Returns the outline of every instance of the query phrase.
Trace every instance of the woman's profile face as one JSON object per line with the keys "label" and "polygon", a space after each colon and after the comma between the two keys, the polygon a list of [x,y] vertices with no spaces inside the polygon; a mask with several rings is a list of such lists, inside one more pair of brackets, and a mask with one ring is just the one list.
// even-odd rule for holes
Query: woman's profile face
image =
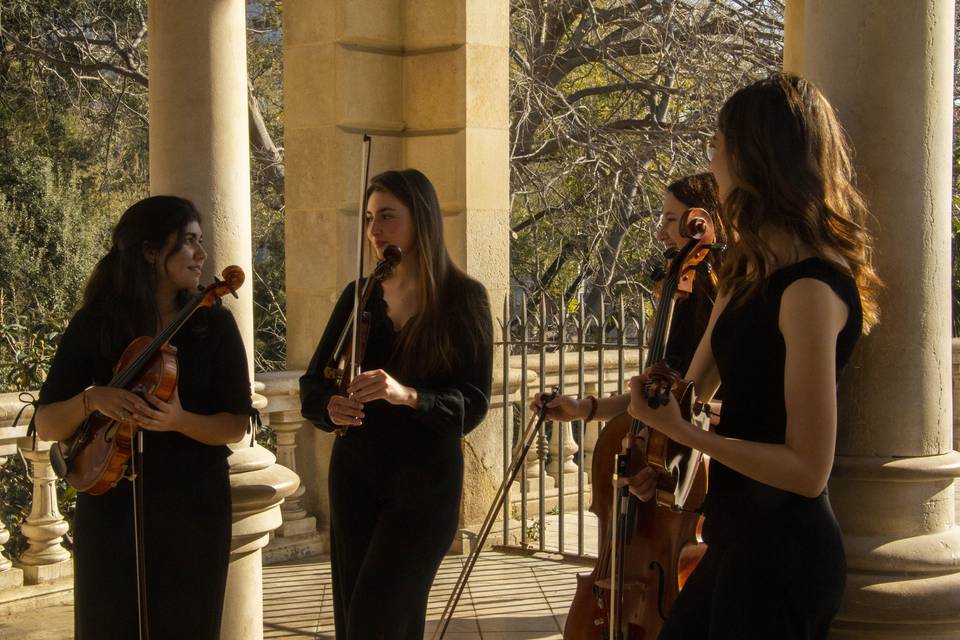
{"label": "woman's profile face", "polygon": [[368,239],[374,247],[378,260],[383,258],[383,251],[385,247],[392,244],[400,248],[403,259],[413,255],[416,248],[416,233],[411,212],[398,198],[391,193],[382,191],[374,191],[368,198],[366,214],[366,233]]}
{"label": "woman's profile face", "polygon": [[662,211],[656,237],[667,249],[677,249],[685,242],[680,233],[679,223],[683,214],[689,207],[674,196],[668,189],[664,194]]}
{"label": "woman's profile face", "polygon": [[198,222],[192,221],[185,226],[183,244],[178,248],[174,250],[177,239],[177,234],[171,234],[160,251],[155,253],[148,253],[146,257],[155,265],[158,281],[167,281],[171,289],[196,289],[199,285],[202,270],[207,254],[202,245],[202,231]]}
{"label": "woman's profile face", "polygon": [[729,169],[729,160],[725,138],[723,133],[718,130],[708,144],[708,153],[710,160],[710,170],[713,174],[718,186],[718,195],[722,203],[733,189],[733,183]]}

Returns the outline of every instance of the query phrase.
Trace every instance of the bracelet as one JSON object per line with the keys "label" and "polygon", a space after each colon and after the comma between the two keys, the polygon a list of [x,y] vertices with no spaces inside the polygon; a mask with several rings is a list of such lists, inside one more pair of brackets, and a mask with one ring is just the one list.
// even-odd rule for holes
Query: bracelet
{"label": "bracelet", "polygon": [[586,399],[590,400],[591,404],[591,409],[584,421],[584,422],[588,422],[592,421],[596,414],[598,409],[598,399],[590,394]]}
{"label": "bracelet", "polygon": [[92,413],[89,407],[87,393],[96,385],[91,385],[85,388],[81,394],[82,406],[84,414],[84,418],[88,417]]}

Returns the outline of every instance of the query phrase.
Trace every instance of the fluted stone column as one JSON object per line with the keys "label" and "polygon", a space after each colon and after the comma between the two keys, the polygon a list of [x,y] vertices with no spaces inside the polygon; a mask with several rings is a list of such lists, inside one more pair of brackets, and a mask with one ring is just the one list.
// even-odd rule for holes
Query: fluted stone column
{"label": "fluted stone column", "polygon": [[[246,55],[245,6],[244,0],[163,0],[149,3],[150,105],[150,163],[151,193],[178,195],[191,199],[201,211],[208,255],[203,281],[232,263],[243,268],[247,280],[238,292],[239,299],[224,299],[236,319],[246,346],[248,367],[253,378],[253,319]],[[281,524],[280,502],[296,489],[296,474],[275,463],[274,457],[260,446],[250,447],[246,441],[231,446],[230,466],[233,507],[233,537],[221,636],[226,640],[257,640],[262,637],[261,549],[267,541],[269,532]],[[266,398],[254,396],[256,406],[265,409]]]}
{"label": "fluted stone column", "polygon": [[880,293],[881,322],[859,347],[842,386],[837,458],[829,489],[844,535],[849,567],[846,597],[834,626],[834,638],[954,638],[960,636],[960,532],[955,524],[954,479],[960,470],[960,456],[952,448],[950,310],[950,236],[954,3],[950,0],[912,0],[906,3],[883,0],[791,0],[787,15],[788,49],[784,56],[792,68],[816,82],[830,99],[853,143],[860,183],[875,217],[876,265],[886,288]]}
{"label": "fluted stone column", "polygon": [[23,579],[26,584],[36,584],[49,582],[74,574],[70,553],[61,544],[69,526],[59,511],[56,487],[56,476],[49,461],[49,443],[37,440],[35,450],[33,446],[33,438],[23,437],[17,443],[29,464],[33,485],[31,513],[20,527],[30,546],[19,558],[17,565],[23,572]]}
{"label": "fluted stone column", "polygon": [[[509,161],[508,66],[509,0],[288,0],[284,5],[285,136],[286,167],[286,258],[288,365],[292,370],[305,368],[341,288],[353,277],[361,131],[373,134],[371,174],[389,168],[417,167],[436,185],[445,222],[445,239],[455,262],[487,286],[496,318],[508,287]],[[465,525],[482,520],[502,477],[501,418],[495,411],[464,443],[466,483],[473,489],[464,496],[461,519]],[[307,486],[303,504],[327,527],[326,481],[332,436],[305,429],[298,434],[297,465],[304,476],[317,479]]]}

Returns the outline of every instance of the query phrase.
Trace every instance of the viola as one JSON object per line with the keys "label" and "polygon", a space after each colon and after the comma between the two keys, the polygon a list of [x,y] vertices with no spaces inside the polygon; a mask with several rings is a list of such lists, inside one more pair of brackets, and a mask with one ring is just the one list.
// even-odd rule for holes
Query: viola
{"label": "viola", "polygon": [[[698,538],[702,520],[695,510],[706,495],[706,473],[700,452],[679,445],[623,413],[606,424],[595,446],[591,471],[593,499],[589,510],[598,516],[600,546],[597,562],[591,573],[578,575],[576,592],[563,630],[565,640],[654,640],[680,590],[706,550]],[[687,242],[672,258],[661,284],[653,324],[648,361],[658,363],[658,375],[648,387],[648,401],[655,405],[666,401],[667,392],[678,398],[684,418],[706,428],[708,421],[706,406],[696,400],[694,385],[683,381],[663,364],[673,311],[677,301],[691,294],[696,277],[710,274],[707,256],[720,248],[706,223],[707,213],[701,209],[689,209],[678,223]],[[625,487],[615,490],[611,478],[631,476],[649,464],[658,473],[655,500],[641,502]]]}
{"label": "viola", "polygon": [[[177,387],[177,349],[168,343],[199,308],[212,306],[228,293],[236,296],[236,291],[244,283],[245,275],[239,266],[229,266],[222,271],[223,280],[218,279],[194,296],[180,311],[173,321],[155,337],[144,336],[134,339],[125,349],[113,370],[114,375],[108,386],[126,389],[142,397],[151,394],[163,401],[169,401]],[[131,417],[119,422],[94,411],[80,426],[68,440],[56,443],[50,448],[50,458],[54,471],[78,491],[100,496],[114,486],[126,475],[131,458],[133,438],[139,427]]]}

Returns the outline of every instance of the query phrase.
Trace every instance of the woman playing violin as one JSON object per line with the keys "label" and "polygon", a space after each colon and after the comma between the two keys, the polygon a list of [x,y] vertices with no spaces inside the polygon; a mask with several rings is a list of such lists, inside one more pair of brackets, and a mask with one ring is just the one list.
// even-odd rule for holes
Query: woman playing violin
{"label": "woman playing violin", "polygon": [[331,548],[336,636],[339,640],[376,638],[421,639],[424,631],[427,597],[435,574],[456,533],[463,477],[462,437],[478,425],[487,411],[492,375],[492,320],[484,286],[463,273],[451,261],[443,243],[442,216],[434,187],[421,172],[410,169],[375,175],[366,191],[366,235],[381,260],[388,245],[399,247],[402,257],[392,276],[375,284],[366,309],[371,318],[361,374],[353,379],[345,395],[338,394],[333,383],[322,375],[326,363],[332,358],[338,336],[351,317],[355,285],[347,285],[334,309],[311,362],[301,381],[302,414],[318,427],[330,431],[346,426],[345,435],[336,439],[330,460]]}
{"label": "woman playing violin", "polygon": [[736,92],[722,108],[711,148],[711,169],[718,182],[724,219],[733,242],[720,273],[720,295],[687,375],[704,400],[723,382],[724,412],[715,433],[695,429],[681,419],[676,402],[651,410],[644,395],[649,371],[631,380],[631,414],[678,442],[711,456],[704,536],[709,549],[677,599],[660,639],[725,638],[824,638],[840,604],[845,582],[845,559],[840,532],[825,491],[833,462],[837,428],[837,380],[861,333],[878,321],[875,292],[879,284],[870,264],[870,238],[864,226],[868,212],[854,184],[849,149],[832,108],[814,84],[792,75],[778,74]]}
{"label": "woman playing violin", "polygon": [[[66,441],[93,411],[116,420],[132,420],[144,429],[143,466],[138,480],[143,482],[147,605],[151,639],[218,639],[230,548],[231,506],[226,444],[242,439],[251,412],[250,385],[244,346],[232,314],[221,306],[199,311],[171,340],[178,353],[178,388],[168,402],[109,386],[114,366],[126,346],[137,336],[153,336],[170,323],[197,288],[205,259],[199,213],[189,201],[171,196],[152,196],[133,205],[123,214],[113,232],[111,249],[97,264],[84,293],[82,308],[75,314],[63,336],[39,398],[36,420],[38,436],[49,441]],[[100,496],[79,492],[73,528],[75,568],[75,635],[80,640],[137,639],[139,631],[132,483],[124,480]]]}

